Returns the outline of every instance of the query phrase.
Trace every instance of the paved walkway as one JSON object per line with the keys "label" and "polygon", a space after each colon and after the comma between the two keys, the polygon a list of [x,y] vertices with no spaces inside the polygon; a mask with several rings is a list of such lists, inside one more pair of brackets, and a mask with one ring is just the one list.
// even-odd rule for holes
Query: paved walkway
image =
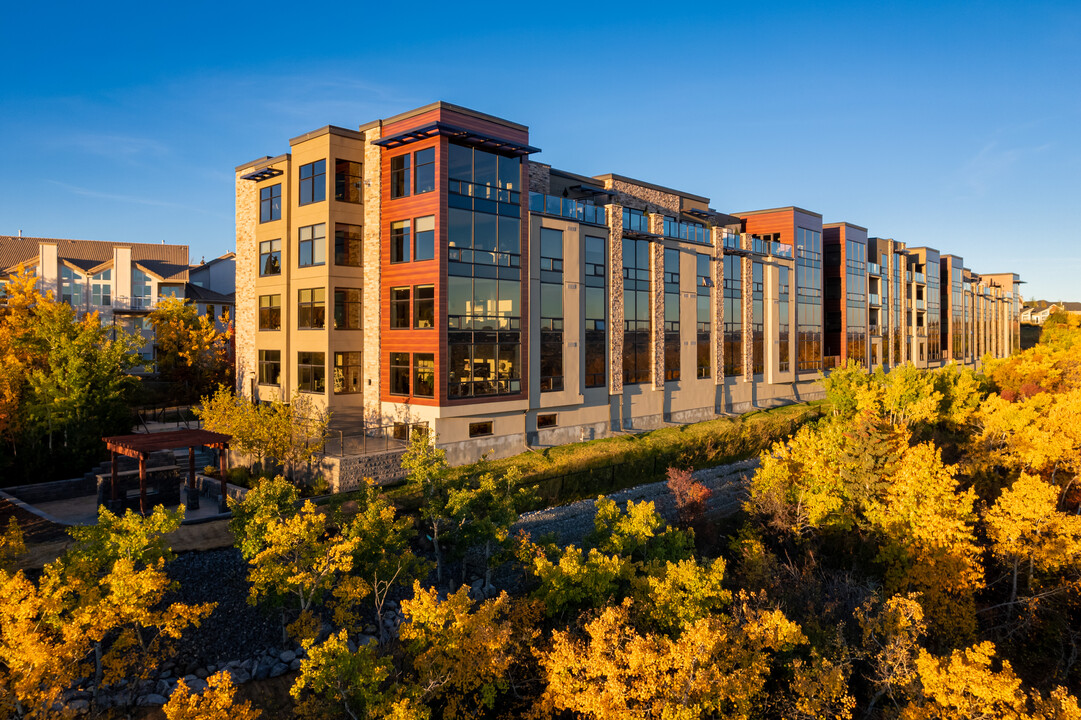
{"label": "paved walkway", "polygon": [[[89,525],[97,522],[98,513],[96,496],[85,496],[76,498],[38,503],[32,506],[63,524]],[[217,500],[200,496],[200,507],[194,511],[185,509],[185,519],[189,520],[210,518],[219,514]],[[183,487],[181,491],[181,499],[186,508],[187,487]]]}

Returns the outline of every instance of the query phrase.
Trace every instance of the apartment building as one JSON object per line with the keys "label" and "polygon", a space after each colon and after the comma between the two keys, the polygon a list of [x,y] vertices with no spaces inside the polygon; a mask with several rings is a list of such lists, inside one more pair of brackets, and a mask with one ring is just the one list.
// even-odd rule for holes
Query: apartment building
{"label": "apartment building", "polygon": [[489,449],[497,455],[736,412],[819,396],[821,372],[852,357],[865,365],[940,364],[957,336],[971,345],[958,362],[976,363],[984,350],[1004,354],[1013,349],[1011,304],[1019,301],[1017,277],[962,275],[960,315],[940,278],[951,278],[958,258],[869,236],[866,228],[849,223],[823,223],[821,214],[794,206],[732,213],[714,210],[708,197],[615,174],[582,175],[537,162],[527,126],[442,102],[349,129],[327,126],[292,139],[288,152],[236,166],[237,264],[237,379],[239,391],[257,400],[286,400],[299,391],[332,410],[336,427],[349,434],[394,423],[426,421],[453,462],[470,461]]}

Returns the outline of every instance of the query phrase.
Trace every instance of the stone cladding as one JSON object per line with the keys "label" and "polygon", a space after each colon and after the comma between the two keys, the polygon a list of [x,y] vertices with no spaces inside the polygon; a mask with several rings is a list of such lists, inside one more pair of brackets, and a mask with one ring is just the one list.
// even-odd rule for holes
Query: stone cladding
{"label": "stone cladding", "polygon": [[623,232],[622,219],[622,206],[617,204],[607,205],[607,216],[609,231],[609,322],[608,326],[609,356],[609,395],[621,395],[623,391],[624,291],[622,263],[622,236]]}
{"label": "stone cladding", "polygon": [[[664,263],[664,244],[659,241],[650,244],[651,270],[650,283],[652,317],[650,345],[652,360],[652,384],[655,389],[663,389],[665,380],[664,326],[665,320]],[[649,219],[651,232],[657,235],[663,235],[664,214],[650,213]]]}
{"label": "stone cladding", "polygon": [[724,301],[723,228],[715,226],[711,230],[714,260],[711,269],[713,284],[711,295],[712,331],[711,335],[713,347],[712,352],[713,375],[717,385],[724,385]]}
{"label": "stone cladding", "polygon": [[381,262],[381,147],[371,144],[381,136],[380,128],[371,128],[365,131],[364,162],[364,219],[362,261],[363,265],[363,331],[362,378],[365,419],[370,424],[382,424],[380,385]]}
{"label": "stone cladding", "polygon": [[546,164],[531,161],[527,161],[529,184],[528,191],[549,194],[550,194],[550,172],[551,166]]}
{"label": "stone cladding", "polygon": [[247,394],[251,378],[255,377],[257,370],[257,362],[255,342],[257,322],[257,306],[256,289],[258,258],[258,247],[256,235],[258,205],[256,183],[241,179],[246,170],[236,171],[235,183],[236,263],[235,345],[236,387],[238,394]]}

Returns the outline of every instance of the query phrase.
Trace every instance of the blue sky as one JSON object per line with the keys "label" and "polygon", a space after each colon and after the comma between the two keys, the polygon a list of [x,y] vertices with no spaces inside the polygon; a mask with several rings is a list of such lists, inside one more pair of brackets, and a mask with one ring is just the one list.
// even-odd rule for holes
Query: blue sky
{"label": "blue sky", "polygon": [[440,4],[436,5],[344,3],[170,4],[7,3],[0,18],[0,234],[189,244],[193,258],[217,256],[234,247],[232,168],[252,158],[288,151],[287,139],[327,124],[351,127],[441,99],[527,124],[540,161],[583,174],[620,173],[710,197],[714,208],[729,212],[794,204],[869,228],[870,233],[961,255],[976,272],[1016,271],[1027,281],[1025,296],[1081,301],[1081,3],[854,2],[829,4],[755,3]]}

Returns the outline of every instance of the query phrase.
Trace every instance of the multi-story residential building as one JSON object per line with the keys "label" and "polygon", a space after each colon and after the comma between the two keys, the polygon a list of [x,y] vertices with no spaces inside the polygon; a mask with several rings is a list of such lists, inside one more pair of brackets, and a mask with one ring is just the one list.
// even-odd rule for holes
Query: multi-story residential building
{"label": "multi-story residential building", "polygon": [[874,237],[850,222],[823,225],[821,215],[794,206],[731,214],[718,212],[704,196],[614,174],[584,176],[539,163],[525,126],[447,103],[437,103],[351,129],[328,126],[290,140],[290,152],[245,163],[236,168],[237,257],[237,378],[239,390],[256,400],[284,400],[301,391],[332,410],[336,427],[347,433],[394,423],[426,421],[454,463],[474,459],[487,450],[507,455],[529,445],[550,445],[815,397],[821,372],[851,357],[866,365],[939,364],[956,333],[972,339],[971,364],[992,347],[976,328],[1002,335],[995,352],[1009,352],[1008,323],[990,323],[1017,285],[986,295],[969,275],[960,302],[984,302],[984,324],[960,329],[953,304],[940,300],[947,264],[936,251]]}
{"label": "multi-story residential building", "polygon": [[223,331],[232,324],[235,313],[235,285],[236,269],[235,252],[229,252],[219,257],[189,266],[188,282],[185,288],[185,297],[196,306],[199,315],[214,318],[218,329]]}

